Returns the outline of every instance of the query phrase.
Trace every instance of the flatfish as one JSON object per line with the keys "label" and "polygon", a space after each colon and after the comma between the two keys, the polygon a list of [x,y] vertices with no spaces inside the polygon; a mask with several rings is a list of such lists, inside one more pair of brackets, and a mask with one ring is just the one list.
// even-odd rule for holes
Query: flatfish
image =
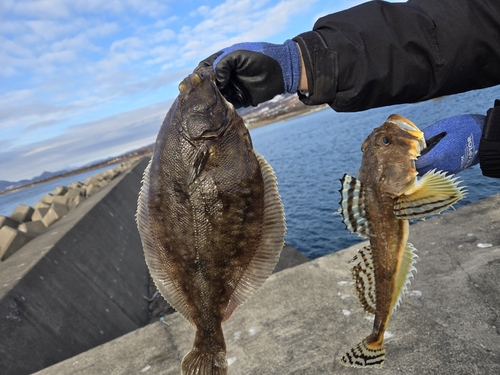
{"label": "flatfish", "polygon": [[182,360],[181,371],[182,375],[226,375],[228,366],[222,323],[228,320],[236,308],[250,298],[272,272],[283,248],[286,228],[283,208],[277,187],[276,175],[263,157],[254,151],[250,135],[243,121],[231,104],[224,99],[215,85],[215,75],[212,68],[199,67],[180,83],[178,96],[168,112],[157,137],[152,158],[144,174],[136,218],[148,267],[158,289],[163,296],[196,330],[193,348]]}

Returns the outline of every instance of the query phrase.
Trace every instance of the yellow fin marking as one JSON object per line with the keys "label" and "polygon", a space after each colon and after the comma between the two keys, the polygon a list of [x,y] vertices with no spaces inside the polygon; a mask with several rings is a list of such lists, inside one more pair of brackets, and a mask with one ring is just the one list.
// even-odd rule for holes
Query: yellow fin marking
{"label": "yellow fin marking", "polygon": [[416,181],[413,186],[397,199],[394,205],[394,213],[400,219],[408,220],[423,219],[430,215],[437,214],[450,207],[461,199],[465,197],[466,193],[465,187],[459,185],[460,183],[454,175],[448,175],[444,172],[440,171],[431,170],[424,175],[421,179]]}
{"label": "yellow fin marking", "polygon": [[398,272],[396,276],[396,280],[395,291],[394,291],[392,304],[393,308],[393,312],[398,308],[401,303],[403,296],[407,293],[410,280],[413,276],[413,271],[416,271],[415,264],[418,257],[415,253],[417,250],[411,243],[407,243],[404,250],[400,266]]}

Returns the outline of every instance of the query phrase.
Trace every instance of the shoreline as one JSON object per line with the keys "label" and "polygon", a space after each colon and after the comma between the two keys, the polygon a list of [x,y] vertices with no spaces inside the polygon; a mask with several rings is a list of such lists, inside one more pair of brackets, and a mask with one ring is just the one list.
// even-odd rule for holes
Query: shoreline
{"label": "shoreline", "polygon": [[[146,156],[152,153],[154,144],[142,148],[111,159],[82,167],[57,175],[37,181],[7,189],[0,191],[0,196],[15,192],[49,182],[79,174],[85,172],[115,164],[126,162],[134,158]],[[297,118],[331,108],[327,105],[307,106],[299,102],[299,105],[294,104],[286,109],[280,109],[278,113],[272,116],[267,117],[259,116],[255,120],[251,113],[242,117],[248,130],[257,128],[288,120],[293,118]]]}

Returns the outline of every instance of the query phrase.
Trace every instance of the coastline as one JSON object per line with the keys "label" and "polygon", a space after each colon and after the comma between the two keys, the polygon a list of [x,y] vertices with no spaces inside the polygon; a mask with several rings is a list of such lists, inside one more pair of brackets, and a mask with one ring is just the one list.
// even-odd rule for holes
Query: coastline
{"label": "coastline", "polygon": [[[274,102],[264,103],[254,108],[244,109],[241,115],[248,129],[252,129],[304,116],[326,109],[331,108],[327,105],[308,106],[299,101],[297,95],[287,95]],[[102,161],[49,177],[10,188],[0,191],[0,196],[45,183],[107,166],[126,162],[137,157],[150,156],[153,151],[154,143],[142,148]]]}

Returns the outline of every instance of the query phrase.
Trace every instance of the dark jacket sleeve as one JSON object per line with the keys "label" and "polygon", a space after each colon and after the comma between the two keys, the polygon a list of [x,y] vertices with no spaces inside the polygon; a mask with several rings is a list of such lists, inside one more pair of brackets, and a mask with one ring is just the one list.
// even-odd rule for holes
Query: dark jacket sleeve
{"label": "dark jacket sleeve", "polygon": [[496,100],[494,108],[489,109],[487,115],[480,142],[479,149],[479,155],[480,165],[483,175],[490,177],[500,178],[500,100]]}
{"label": "dark jacket sleeve", "polygon": [[294,39],[300,46],[304,60],[309,88],[308,95],[298,94],[302,101],[310,105],[328,103],[335,111],[356,111],[389,105],[421,101],[440,96],[453,94],[500,84],[500,0],[411,0],[405,3],[388,3],[381,1],[372,1],[319,19],[314,26],[313,30],[299,35]]}

